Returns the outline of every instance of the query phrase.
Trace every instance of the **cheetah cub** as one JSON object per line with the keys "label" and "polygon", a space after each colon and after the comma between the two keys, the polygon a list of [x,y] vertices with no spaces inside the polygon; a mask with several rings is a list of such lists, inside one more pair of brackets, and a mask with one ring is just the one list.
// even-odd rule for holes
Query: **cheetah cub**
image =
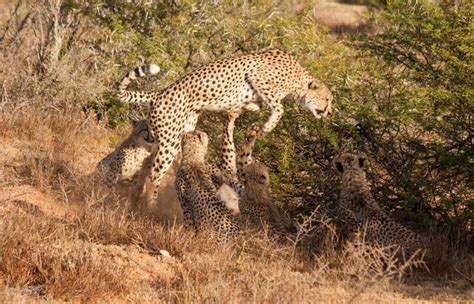
{"label": "cheetah cub", "polygon": [[151,163],[151,157],[155,148],[155,141],[148,129],[148,125],[146,120],[132,121],[133,129],[129,137],[112,152],[99,162],[97,166],[94,174],[99,177],[107,187],[116,189],[133,201],[137,200],[142,191]]}
{"label": "cheetah cub", "polygon": [[206,162],[206,158],[208,146],[208,137],[206,133],[199,131],[193,131],[182,135],[182,159],[177,173],[176,182],[176,188],[183,211],[185,223],[185,227],[192,227],[198,231],[209,229],[214,233],[220,241],[225,241],[233,239],[239,233],[239,226],[236,219],[217,196],[217,189],[214,181],[220,177],[220,171]]}
{"label": "cheetah cub", "polygon": [[241,221],[248,227],[254,227],[261,230],[264,225],[268,225],[272,233],[283,235],[296,232],[295,224],[272,202],[270,187],[270,181],[268,169],[264,164],[252,158],[252,153],[258,133],[260,129],[258,124],[252,124],[246,135],[239,162],[239,175],[243,188],[238,190],[241,193],[240,202]]}
{"label": "cheetah cub", "polygon": [[335,158],[334,163],[336,171],[342,180],[342,190],[339,205],[342,214],[349,225],[352,233],[361,232],[365,231],[365,239],[368,244],[373,244],[384,247],[392,246],[397,249],[397,254],[405,259],[417,254],[424,255],[424,248],[420,236],[409,229],[394,221],[383,211],[374,199],[370,192],[365,173],[365,158],[349,153],[345,153]]}

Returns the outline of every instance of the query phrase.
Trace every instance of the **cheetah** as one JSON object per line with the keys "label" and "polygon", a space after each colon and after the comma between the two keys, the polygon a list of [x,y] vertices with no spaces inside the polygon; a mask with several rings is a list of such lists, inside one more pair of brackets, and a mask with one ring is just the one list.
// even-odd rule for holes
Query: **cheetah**
{"label": "cheetah", "polygon": [[239,233],[239,224],[237,220],[225,206],[221,200],[217,197],[217,191],[214,180],[218,176],[220,171],[206,162],[206,158],[208,146],[208,138],[207,134],[201,131],[193,131],[182,134],[182,159],[176,177],[176,189],[183,211],[186,228],[193,228],[197,231],[208,229],[215,233],[219,241],[226,241],[231,240]]}
{"label": "cheetah", "polygon": [[149,103],[148,119],[152,134],[158,143],[152,166],[151,174],[154,190],[152,199],[156,200],[160,182],[180,149],[180,135],[195,128],[201,110],[221,111],[246,109],[256,111],[264,104],[270,108],[271,113],[268,120],[261,129],[264,135],[273,130],[283,114],[282,100],[289,95],[294,96],[296,101],[307,108],[317,118],[324,117],[331,113],[333,95],[325,84],[311,76],[296,60],[292,55],[279,50],[269,50],[263,52],[219,60],[197,69],[185,75],[174,83],[158,92],[131,91],[127,90],[128,83],[137,77],[155,74],[159,72],[159,67],[155,65],[136,69],[128,73],[118,86],[118,97],[121,102],[136,103]]}
{"label": "cheetah", "polygon": [[373,244],[384,247],[391,247],[397,249],[397,255],[403,258],[411,257],[419,253],[424,255],[424,247],[420,236],[412,231],[391,219],[380,207],[374,199],[370,192],[365,173],[365,158],[349,153],[345,153],[338,156],[334,159],[334,164],[336,171],[340,176],[342,180],[342,190],[340,196],[339,209],[344,217],[349,226],[349,230],[354,233],[359,232],[365,232],[365,240],[369,245]]}
{"label": "cheetah", "polygon": [[[146,184],[146,179],[151,166],[151,157],[156,145],[148,130],[147,120],[132,120],[133,130],[126,140],[121,144],[112,152],[99,162],[96,168],[95,174],[100,177],[102,182],[108,187],[116,190],[128,198],[134,208],[138,208],[138,200]],[[225,184],[216,184],[218,197],[224,202],[226,207],[236,216],[239,216],[238,196],[233,189]],[[223,149],[227,150],[227,143],[223,143]],[[231,159],[236,157],[222,156]],[[230,153],[222,153],[227,155]]]}
{"label": "cheetah", "polygon": [[264,164],[252,158],[252,153],[259,130],[258,124],[254,124],[249,127],[240,155],[238,172],[242,186],[240,204],[241,221],[249,227],[255,227],[262,230],[263,225],[268,225],[271,232],[281,235],[286,235],[296,232],[296,227],[292,221],[272,201],[270,189],[270,181],[268,169]]}
{"label": "cheetah", "polygon": [[147,174],[147,168],[151,162],[151,157],[156,145],[155,141],[148,128],[147,120],[142,120],[138,121],[132,121],[133,129],[131,133],[125,141],[121,144],[112,152],[99,162],[94,173],[98,175],[107,187],[125,191],[131,200],[135,200],[136,197],[132,198],[133,195],[139,195],[143,188]]}
{"label": "cheetah", "polygon": [[227,124],[223,131],[221,147],[221,161],[220,168],[224,178],[227,177],[227,178],[219,189],[218,192],[218,196],[222,201],[226,202],[226,207],[236,216],[240,215],[239,199],[240,200],[239,194],[236,190],[240,191],[243,187],[238,182],[236,162],[236,151],[233,137],[233,133],[235,125],[235,121],[239,115],[241,111],[227,111]]}

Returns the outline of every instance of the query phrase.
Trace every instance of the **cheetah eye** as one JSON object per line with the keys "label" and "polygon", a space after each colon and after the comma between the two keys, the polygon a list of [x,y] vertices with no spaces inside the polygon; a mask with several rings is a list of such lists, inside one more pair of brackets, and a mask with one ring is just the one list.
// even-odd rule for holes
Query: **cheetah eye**
{"label": "cheetah eye", "polygon": [[344,170],[343,166],[341,162],[335,162],[336,169],[341,173],[345,172],[344,171]]}

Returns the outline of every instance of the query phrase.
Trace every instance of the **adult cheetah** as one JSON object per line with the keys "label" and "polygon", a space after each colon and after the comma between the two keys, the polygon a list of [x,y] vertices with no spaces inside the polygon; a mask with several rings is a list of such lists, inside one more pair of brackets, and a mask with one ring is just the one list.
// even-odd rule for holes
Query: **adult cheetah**
{"label": "adult cheetah", "polygon": [[338,156],[334,159],[334,165],[337,173],[341,176],[343,189],[340,196],[339,209],[349,225],[349,230],[354,233],[359,232],[365,232],[365,241],[369,244],[374,244],[384,247],[391,247],[397,249],[398,255],[405,259],[412,256],[417,253],[422,254],[425,250],[420,236],[409,229],[394,221],[383,211],[374,199],[370,192],[365,173],[365,158],[349,153],[345,153]]}
{"label": "adult cheetah", "polygon": [[176,188],[183,211],[185,223],[185,227],[193,227],[196,231],[207,230],[214,232],[220,241],[225,241],[233,239],[237,234],[239,230],[239,225],[236,219],[217,196],[217,189],[213,180],[219,175],[219,170],[207,163],[206,159],[208,144],[208,138],[207,134],[201,131],[194,131],[182,134],[182,159],[178,171],[176,179]]}
{"label": "adult cheetah", "polygon": [[125,89],[132,79],[149,74],[156,74],[160,69],[155,65],[136,69],[128,73],[119,86],[118,97],[122,102],[139,103],[149,103],[150,109],[148,117],[149,123],[153,136],[158,141],[157,151],[154,158],[151,176],[155,188],[153,198],[156,199],[161,179],[168,169],[179,150],[181,141],[180,136],[184,131],[190,131],[194,129],[201,110],[221,111],[246,109],[257,110],[262,103],[270,107],[271,115],[262,128],[263,133],[268,133],[275,127],[283,114],[282,100],[289,95],[295,96],[298,103],[302,104],[312,112],[315,117],[320,118],[331,113],[332,95],[325,84],[311,76],[291,55],[279,50],[270,50],[264,52],[219,60],[197,69],[184,76],[173,84],[158,92],[129,91]]}

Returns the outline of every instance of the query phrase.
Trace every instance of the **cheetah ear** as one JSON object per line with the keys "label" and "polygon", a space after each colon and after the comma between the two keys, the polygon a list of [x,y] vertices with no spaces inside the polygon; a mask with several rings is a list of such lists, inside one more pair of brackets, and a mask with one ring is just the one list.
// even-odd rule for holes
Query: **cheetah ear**
{"label": "cheetah ear", "polygon": [[336,161],[335,164],[335,166],[338,172],[342,174],[344,171],[344,169],[342,163],[338,161]]}
{"label": "cheetah ear", "polygon": [[199,135],[199,139],[202,144],[205,144],[206,141],[206,137],[204,133],[199,132],[198,137]]}
{"label": "cheetah ear", "polygon": [[365,161],[366,159],[362,157],[359,157],[358,159],[359,167],[362,169],[365,165]]}
{"label": "cheetah ear", "polygon": [[265,184],[267,180],[267,176],[265,174],[261,174],[259,177],[261,183],[264,184]]}
{"label": "cheetah ear", "polygon": [[141,120],[139,118],[135,117],[131,116],[133,117],[129,117],[128,120],[129,122],[134,128],[137,127]]}
{"label": "cheetah ear", "polygon": [[323,84],[320,80],[313,78],[308,84],[308,89],[315,89],[320,88]]}

